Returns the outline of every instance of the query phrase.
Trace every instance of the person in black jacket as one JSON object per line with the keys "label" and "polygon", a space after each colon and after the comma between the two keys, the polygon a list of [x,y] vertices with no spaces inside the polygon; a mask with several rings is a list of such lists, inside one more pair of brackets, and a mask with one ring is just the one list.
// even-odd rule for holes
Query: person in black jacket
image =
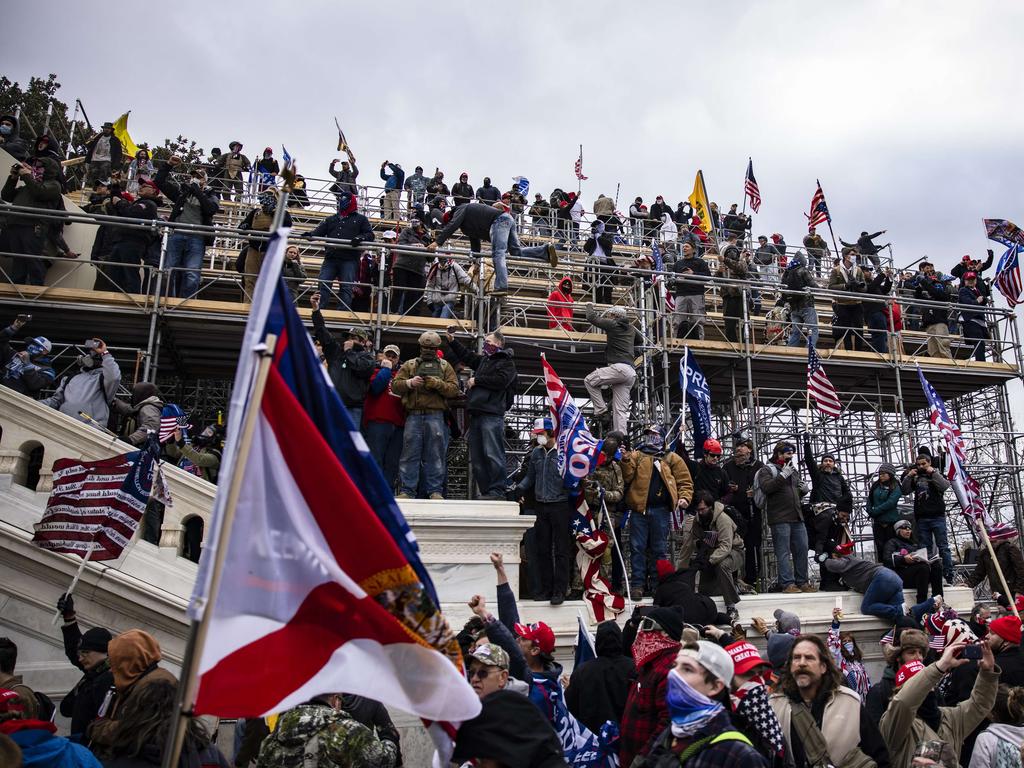
{"label": "person in black jacket", "polygon": [[932,456],[922,450],[915,460],[915,464],[905,472],[901,479],[901,488],[904,496],[913,496],[917,538],[930,550],[934,543],[942,557],[944,578],[952,585],[954,577],[951,551],[949,546],[944,495],[951,485],[945,474],[931,465]]}
{"label": "person in black jacket", "polygon": [[695,329],[697,338],[704,340],[704,324],[706,316],[705,295],[706,283],[699,278],[710,279],[711,275],[708,265],[696,252],[692,244],[686,241],[682,246],[682,255],[671,268],[678,275],[697,280],[673,280],[676,303],[674,323],[677,338],[690,338]]}
{"label": "person in black jacket", "polygon": [[473,199],[474,191],[472,187],[468,182],[468,173],[462,172],[457,183],[452,186],[451,191],[455,208],[467,204]]}
{"label": "person in black jacket", "polygon": [[505,337],[497,330],[485,336],[482,355],[472,352],[455,339],[450,328],[447,336],[449,347],[456,361],[471,367],[474,373],[467,383],[468,440],[473,479],[477,487],[478,497],[487,500],[504,501],[506,496],[506,457],[504,437],[505,414],[515,395],[518,376],[512,349],[505,349]]}
{"label": "person in black jacket", "polygon": [[744,581],[749,585],[757,585],[763,558],[761,546],[763,539],[763,515],[753,502],[753,481],[756,474],[763,466],[759,459],[753,458],[754,443],[747,439],[743,439],[735,444],[733,456],[722,465],[725,481],[725,491],[721,499],[725,505],[734,507],[747,522],[747,533],[745,537],[745,566]]}
{"label": "person in black jacket", "polygon": [[123,150],[121,142],[114,133],[113,124],[109,122],[104,122],[101,128],[101,132],[87,142],[85,160],[89,167],[88,178],[89,182],[93,184],[99,180],[109,179],[112,172],[120,171],[123,160]]}
{"label": "person in black jacket", "polygon": [[812,346],[816,346],[819,334],[818,319],[812,290],[818,287],[817,282],[806,267],[802,255],[796,254],[789,260],[781,278],[782,290],[776,302],[777,307],[788,303],[790,310],[791,329],[787,345],[795,347],[803,346],[807,343],[805,336],[809,339]]}
{"label": "person in black jacket", "polygon": [[[171,170],[181,167],[182,159],[173,155],[167,162],[162,163],[154,180],[159,190],[174,203],[169,220],[184,224],[212,226],[214,215],[220,210],[217,195],[207,184],[205,171],[197,166],[186,183],[175,183],[169,179]],[[167,239],[165,265],[172,270],[168,284],[168,296],[186,298],[195,294],[199,286],[201,269],[206,245],[213,240],[211,235],[182,231],[174,231]]]}
{"label": "person in black jacket", "polygon": [[914,537],[912,523],[905,519],[900,519],[894,524],[895,536],[886,542],[882,550],[880,561],[885,566],[893,569],[903,580],[905,587],[917,589],[917,603],[924,602],[928,597],[928,590],[930,585],[933,595],[943,595],[942,568],[939,561],[917,558],[914,553],[921,549]]}
{"label": "person in black jacket", "polygon": [[673,607],[681,610],[683,621],[689,624],[701,626],[717,623],[720,616],[712,597],[696,593],[692,585],[693,576],[687,568],[675,569],[669,560],[660,560],[655,563],[658,583],[653,596],[653,605],[657,607]]}
{"label": "person in black jacket", "polygon": [[45,388],[53,386],[56,376],[49,355],[53,345],[46,337],[40,336],[28,340],[23,351],[15,352],[9,342],[17,332],[28,323],[31,317],[19,315],[9,326],[0,331],[0,385],[11,389],[34,399],[38,399],[39,393]]}
{"label": "person in black jacket", "polygon": [[328,373],[357,428],[361,427],[363,409],[370,379],[375,367],[375,360],[367,333],[362,328],[351,328],[344,335],[344,340],[339,342],[326,327],[320,307],[319,294],[312,294],[310,298],[313,309],[312,318],[314,329],[313,338],[320,342],[327,365]]}
{"label": "person in black jacket", "polygon": [[872,241],[886,232],[888,230],[883,230],[870,234],[866,231],[862,231],[855,245],[844,241],[840,239],[841,246],[855,248],[860,257],[861,266],[863,267],[867,258],[871,261],[875,269],[881,269],[881,264],[878,254],[881,249],[889,246],[889,243],[879,246]]}
{"label": "person in black jacket", "polygon": [[[878,300],[873,301],[866,299],[861,302],[867,326],[870,331],[869,338],[870,346],[877,352],[884,354],[888,352],[888,336],[889,326],[888,317],[885,312],[886,302]],[[872,277],[873,268],[869,265],[862,265],[867,285],[865,291],[868,296],[886,297],[891,293],[892,287],[891,271],[888,267]]]}
{"label": "person in black jacket", "polygon": [[354,195],[358,195],[357,178],[359,173],[354,156],[349,148],[345,145],[344,149],[349,160],[341,160],[341,171],[334,170],[339,159],[333,159],[329,166],[329,173],[335,180],[329,190],[337,196],[345,192]]}
{"label": "person in black jacket", "polygon": [[803,433],[803,462],[808,470],[812,485],[810,503],[827,502],[838,505],[842,503],[849,504],[847,508],[852,509],[852,496],[848,482],[839,469],[834,454],[827,452],[822,455],[819,464],[815,461],[809,433]]}
{"label": "person in black jacket", "polygon": [[335,279],[339,281],[338,298],[339,306],[346,310],[351,308],[354,282],[357,278],[363,243],[374,242],[375,237],[367,216],[357,212],[357,198],[349,192],[342,192],[337,195],[339,201],[338,213],[327,218],[314,229],[304,234],[302,238],[324,237],[347,241],[348,245],[325,244],[325,252],[319,275],[319,299],[324,309],[329,309],[331,305],[330,296]]}
{"label": "person in black jacket", "polygon": [[963,283],[958,292],[959,304],[976,309],[962,309],[961,314],[963,334],[965,338],[974,342],[973,353],[975,360],[983,362],[986,360],[985,340],[989,339],[989,333],[982,308],[985,303],[985,299],[980,288],[977,273],[970,271],[963,274]]}
{"label": "person in black jacket", "polygon": [[715,501],[721,500],[727,492],[727,480],[721,462],[723,451],[720,441],[713,438],[709,438],[704,441],[702,448],[702,457],[696,461],[692,460],[685,448],[681,448],[679,452],[685,461],[690,472],[693,483],[694,494],[704,490],[709,493]]}
{"label": "person in black jacket", "polygon": [[[120,227],[118,235],[118,240],[111,254],[111,261],[116,264],[109,269],[108,276],[115,285],[126,293],[139,293],[142,285],[139,269],[143,263],[152,235],[148,229]],[[158,188],[152,180],[142,180],[139,185],[139,196],[132,201],[125,198],[118,184],[111,185],[111,194],[116,200],[114,207],[117,216],[154,222],[158,217],[158,211],[161,201]]]}
{"label": "person in black jacket", "polygon": [[480,204],[491,204],[500,200],[501,192],[497,187],[492,185],[490,177],[484,177],[482,186],[476,190],[476,198]]}
{"label": "person in black jacket", "polygon": [[60,702],[60,713],[70,719],[70,738],[74,741],[84,741],[86,729],[99,715],[100,708],[114,683],[107,656],[107,646],[112,636],[107,629],[93,627],[83,633],[78,625],[72,595],[62,595],[56,606],[63,616],[62,630],[65,654],[71,664],[83,672],[83,676],[74,687]]}
{"label": "person in black jacket", "polygon": [[280,167],[278,162],[273,156],[273,151],[271,147],[268,147],[264,150],[262,158],[257,161],[255,168],[257,175],[258,192],[262,192],[269,188],[274,187],[276,183],[276,177],[280,171]]}
{"label": "person in black jacket", "polygon": [[[16,206],[54,210],[62,207],[59,164],[51,158],[39,158],[31,161],[31,165],[23,163],[13,165],[0,194],[3,200]],[[10,214],[4,217],[3,227],[0,231],[0,251],[34,257],[42,257],[48,227],[35,218],[23,217]],[[43,285],[48,263],[41,258],[19,258],[15,256],[11,268],[11,282],[18,284]]]}
{"label": "person in black jacket", "polygon": [[588,257],[585,269],[586,285],[598,303],[607,304],[612,303],[612,294],[615,278],[610,269],[615,266],[613,258],[614,237],[603,222],[595,221],[591,225],[591,234],[584,244],[583,249]]}
{"label": "person in black jacket", "polygon": [[634,661],[623,653],[622,633],[615,621],[605,621],[598,625],[595,638],[596,658],[574,668],[566,694],[566,704],[570,712],[593,733],[598,733],[607,720],[618,724],[621,720],[632,680],[635,675]]}
{"label": "person in black jacket", "polygon": [[948,282],[944,281],[930,262],[923,262],[919,265],[920,271],[914,282],[914,296],[918,299],[924,299],[941,303],[937,306],[919,306],[922,328],[928,335],[927,343],[928,355],[934,357],[952,358],[949,335],[949,309],[948,304],[951,299],[951,290]]}

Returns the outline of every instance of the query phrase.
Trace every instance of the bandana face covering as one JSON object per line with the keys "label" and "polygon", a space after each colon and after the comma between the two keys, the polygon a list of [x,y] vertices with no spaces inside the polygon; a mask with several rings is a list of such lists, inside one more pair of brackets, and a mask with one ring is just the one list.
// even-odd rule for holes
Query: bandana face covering
{"label": "bandana face covering", "polygon": [[271,193],[264,193],[258,196],[259,203],[264,213],[269,214],[275,211],[277,202],[277,198],[275,194]]}
{"label": "bandana face covering", "polygon": [[684,739],[693,735],[724,710],[724,706],[694,689],[674,668],[668,673],[667,693],[666,700],[672,723],[671,727],[673,736]]}
{"label": "bandana face covering", "polygon": [[639,631],[632,646],[632,650],[635,663],[638,668],[648,661],[659,652],[667,648],[678,648],[681,644],[664,633],[659,631]]}

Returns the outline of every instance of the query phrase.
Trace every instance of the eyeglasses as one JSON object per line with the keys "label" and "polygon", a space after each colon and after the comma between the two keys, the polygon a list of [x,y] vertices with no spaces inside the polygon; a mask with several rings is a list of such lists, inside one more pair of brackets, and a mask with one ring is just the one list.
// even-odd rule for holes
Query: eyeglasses
{"label": "eyeglasses", "polygon": [[470,681],[475,680],[482,680],[487,678],[492,670],[492,666],[482,665],[473,670],[468,671],[468,678]]}
{"label": "eyeglasses", "polygon": [[639,631],[664,631],[663,627],[654,619],[650,617],[645,617],[641,622],[639,626]]}

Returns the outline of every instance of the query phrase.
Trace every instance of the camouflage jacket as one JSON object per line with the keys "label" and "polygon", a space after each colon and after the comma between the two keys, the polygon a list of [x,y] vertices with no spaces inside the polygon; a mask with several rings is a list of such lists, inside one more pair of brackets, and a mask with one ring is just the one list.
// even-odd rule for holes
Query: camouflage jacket
{"label": "camouflage jacket", "polygon": [[345,711],[337,711],[320,704],[303,704],[284,713],[280,718],[276,730],[262,743],[256,768],[395,768],[398,753],[396,745],[390,741],[378,739],[370,729],[354,720]]}
{"label": "camouflage jacket", "polygon": [[[585,497],[589,505],[599,505],[599,487],[605,490],[605,501],[610,511],[623,499],[624,484],[620,462],[615,459],[604,463],[593,470],[586,480]],[[598,509],[591,510],[596,513]]]}

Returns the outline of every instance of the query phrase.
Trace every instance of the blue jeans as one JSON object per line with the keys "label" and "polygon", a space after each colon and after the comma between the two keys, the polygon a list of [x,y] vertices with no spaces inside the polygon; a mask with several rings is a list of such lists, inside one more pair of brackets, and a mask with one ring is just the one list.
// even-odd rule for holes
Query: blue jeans
{"label": "blue jeans", "polygon": [[812,346],[816,346],[819,334],[818,325],[818,317],[814,305],[800,309],[790,311],[791,325],[791,329],[788,341],[788,346],[798,347],[806,344],[800,332],[802,325],[810,338]]}
{"label": "blue jeans", "polygon": [[362,424],[363,406],[345,406],[356,428],[356,430],[362,432]]}
{"label": "blue jeans", "polygon": [[888,350],[888,324],[886,315],[880,308],[866,313],[866,320],[867,326],[871,331],[869,336],[872,349],[879,353],[885,354]]}
{"label": "blue jeans", "polygon": [[503,498],[507,474],[504,438],[505,421],[503,415],[471,414],[467,437],[469,446],[473,478],[480,496]]}
{"label": "blue jeans", "polygon": [[[667,558],[667,540],[670,527],[671,513],[668,508],[648,508],[645,514],[634,513],[630,515],[631,573],[630,584],[633,589],[642,589],[648,576],[652,582],[656,584],[656,561]],[[650,565],[648,569],[648,554],[650,554]]]}
{"label": "blue jeans", "polygon": [[920,518],[916,519],[917,539],[920,545],[931,550],[934,538],[934,544],[937,548],[942,560],[944,577],[951,582],[953,577],[953,565],[949,546],[946,521],[944,517],[936,517],[932,518]]}
{"label": "blue jeans", "polygon": [[451,302],[436,302],[432,307],[432,316],[436,318],[453,319],[458,319]]}
{"label": "blue jeans", "polygon": [[[904,614],[904,585],[900,575],[887,568],[883,568],[873,578],[864,593],[860,610],[864,614],[877,617],[891,624]],[[934,609],[934,597],[912,607],[912,613],[916,621],[920,622],[925,612]]]}
{"label": "blue jeans", "polygon": [[380,468],[389,486],[393,488],[398,475],[399,463],[403,445],[403,428],[388,422],[373,421],[366,424],[364,430],[364,436],[372,456]]}
{"label": "blue jeans", "polygon": [[204,237],[200,235],[175,233],[168,236],[165,265],[171,271],[169,276],[168,295],[173,297],[186,298],[195,294],[200,284],[200,272],[205,251]]}
{"label": "blue jeans", "polygon": [[422,486],[425,495],[442,492],[444,476],[445,440],[444,413],[439,412],[413,413],[408,415],[404,429],[403,448],[399,465],[400,491],[416,498],[418,487]]}
{"label": "blue jeans", "polygon": [[770,526],[772,535],[773,547],[778,569],[778,584],[781,589],[794,584],[801,586],[808,583],[808,553],[809,547],[806,527],[802,521],[795,523],[777,523]]}
{"label": "blue jeans", "polygon": [[330,294],[334,281],[338,280],[340,284],[338,291],[339,305],[341,309],[350,309],[352,300],[353,284],[357,279],[359,263],[357,259],[346,259],[324,258],[318,277],[321,308],[325,310],[330,308],[331,303]]}
{"label": "blue jeans", "polygon": [[508,271],[506,263],[506,254],[519,258],[530,258],[547,260],[547,245],[523,247],[519,240],[514,219],[507,213],[503,213],[492,222],[490,230],[490,238],[492,246],[492,262],[495,274],[493,290],[508,291]]}

